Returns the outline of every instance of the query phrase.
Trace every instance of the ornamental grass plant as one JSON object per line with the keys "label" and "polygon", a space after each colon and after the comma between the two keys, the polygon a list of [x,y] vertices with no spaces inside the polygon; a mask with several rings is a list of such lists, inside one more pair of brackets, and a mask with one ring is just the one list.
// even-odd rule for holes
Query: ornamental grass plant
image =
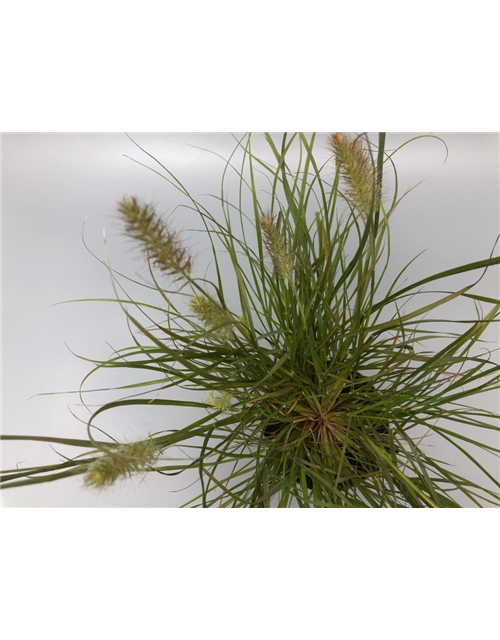
{"label": "ornamental grass plant", "polygon": [[[174,215],[167,220],[153,204],[141,200],[139,195],[125,196],[117,208],[123,232],[139,251],[149,282],[132,282],[155,290],[158,303],[151,305],[126,294],[131,278],[113,269],[112,262],[99,258],[111,277],[114,297],[130,327],[130,342],[103,361],[93,361],[92,374],[112,368],[128,368],[145,378],[128,388],[122,397],[93,409],[82,438],[1,435],[4,440],[25,439],[78,447],[84,452],[50,465],[4,470],[1,480],[4,489],[80,476],[89,490],[102,490],[135,476],[154,473],[170,476],[197,469],[199,495],[185,506],[212,507],[447,507],[499,505],[499,480],[478,458],[499,455],[499,449],[486,442],[485,433],[500,430],[497,413],[481,408],[480,394],[499,388],[500,367],[495,363],[495,346],[485,342],[485,330],[499,319],[500,300],[475,293],[475,287],[488,270],[500,264],[489,246],[484,259],[407,281],[407,266],[393,279],[387,280],[391,248],[390,223],[403,201],[397,179],[397,149],[386,149],[386,137],[337,133],[329,135],[284,134],[278,142],[274,135],[264,134],[273,162],[254,154],[252,134],[235,137],[235,151],[227,161],[213,210],[192,195],[169,169],[140,147],[153,170],[177,189],[182,206],[197,214],[211,252],[210,274],[199,268],[193,247],[180,232]],[[135,442],[118,442],[98,429],[99,415],[123,407],[132,411],[136,405],[147,405],[162,428]],[[430,438],[445,441],[480,470],[483,482],[461,476],[453,466],[439,459],[425,443]],[[188,424],[169,424],[169,407],[202,408],[203,416]],[[447,321],[442,309],[460,297],[470,300],[471,316]],[[224,184],[229,171],[238,175],[239,196],[229,201]],[[448,289],[453,275],[469,274],[471,283],[459,289]],[[193,400],[168,398],[176,387],[189,390]],[[236,281],[238,296],[228,296],[228,277]],[[250,194],[252,207],[244,205],[243,194]],[[264,191],[256,185],[261,178],[267,182]]]}

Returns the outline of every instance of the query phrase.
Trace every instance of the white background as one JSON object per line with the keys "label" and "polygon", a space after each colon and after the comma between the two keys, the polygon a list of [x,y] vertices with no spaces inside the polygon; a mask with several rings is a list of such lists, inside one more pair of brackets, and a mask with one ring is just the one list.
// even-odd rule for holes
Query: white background
{"label": "white background", "polygon": [[[124,154],[155,166],[124,134],[96,135],[5,135],[3,142],[4,271],[4,433],[86,437],[85,426],[70,414],[66,402],[83,420],[88,416],[75,393],[27,399],[37,393],[75,390],[91,365],[74,357],[67,348],[84,357],[107,358],[111,347],[118,349],[132,344],[123,314],[117,305],[102,303],[52,304],[69,299],[114,297],[107,270],[86,251],[80,235],[85,218],[85,239],[92,250],[104,256],[102,230],[105,226],[112,266],[133,277],[147,277],[143,261],[121,234],[115,205],[126,193],[156,204],[180,230],[196,257],[196,275],[203,275],[210,254],[206,236],[190,230],[201,227],[193,212],[174,208],[185,201],[174,189],[154,173],[129,160]],[[430,137],[413,142],[395,155],[400,191],[425,180],[403,200],[392,219],[389,283],[411,258],[426,250],[407,273],[408,283],[436,272],[488,257],[499,230],[498,135],[442,134],[450,155],[439,141]],[[2,492],[3,506],[178,506],[198,494],[196,470],[174,478],[153,475],[128,481],[101,493],[83,489],[81,477]],[[202,147],[228,158],[236,143],[230,134],[131,135],[166,166],[218,216],[222,215],[218,202],[201,194],[219,194],[224,163],[219,157],[193,147]],[[139,407],[106,413],[97,424],[119,439],[129,441],[159,430],[181,427],[204,414],[203,410]],[[10,442],[3,445],[3,468],[57,461],[61,458],[47,444]],[[473,464],[448,446],[435,441],[433,454],[451,462],[458,473],[485,482]],[[126,384],[144,379],[122,370],[109,370],[98,374],[85,385],[87,389]],[[476,317],[472,303],[462,299],[439,313],[438,317],[470,319]],[[498,289],[498,274],[493,269],[475,290],[491,297]],[[496,478],[499,472],[498,459],[479,452],[478,458]],[[480,406],[498,411],[498,394],[491,393],[479,399]],[[391,149],[411,138],[412,134],[389,134],[386,148]],[[464,274],[445,284],[457,288],[473,281],[478,275]],[[319,135],[316,153],[319,161],[327,158],[326,134]],[[140,301],[161,303],[149,290],[139,290]],[[236,182],[229,177],[227,197],[237,199]],[[233,280],[227,279],[230,302],[238,301]],[[254,144],[257,153],[266,153],[266,143],[257,135]],[[89,404],[102,402],[111,396],[95,394],[86,398]],[[387,198],[395,182],[389,171],[386,176]],[[186,398],[186,392],[170,391],[162,397]],[[498,447],[498,433],[481,434]],[[489,331],[493,349],[498,345],[498,332]],[[71,450],[56,446],[57,451],[70,456]],[[248,193],[244,202],[252,210]],[[265,205],[267,195],[262,191],[261,200]],[[465,324],[453,328],[463,332]]]}
{"label": "white background", "polygon": [[[213,638],[253,640],[257,637],[299,640],[305,638],[368,637],[378,640],[417,640],[436,637],[497,639],[497,510],[172,510],[9,510],[2,511],[10,527],[1,535],[7,544],[3,557],[9,568],[9,581],[1,585],[3,608],[0,626],[22,638],[24,630],[32,630],[44,638],[66,639],[69,633],[79,640],[96,635],[132,639],[153,636],[168,637],[173,629],[181,639]],[[471,515],[476,516],[469,531],[464,524]]]}

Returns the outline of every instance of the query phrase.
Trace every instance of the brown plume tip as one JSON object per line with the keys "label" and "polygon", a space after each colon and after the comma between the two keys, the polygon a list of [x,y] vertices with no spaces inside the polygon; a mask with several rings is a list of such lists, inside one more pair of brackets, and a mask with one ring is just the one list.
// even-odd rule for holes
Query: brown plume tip
{"label": "brown plume tip", "polygon": [[151,204],[141,205],[135,197],[125,198],[118,205],[118,210],[121,214],[125,224],[125,231],[128,236],[139,243],[153,265],[159,270],[172,276],[183,277],[189,276],[191,269],[192,260],[186,249],[180,241],[177,233],[169,228],[166,223],[156,212]]}
{"label": "brown plume tip", "polygon": [[329,139],[331,148],[334,153],[342,177],[347,185],[346,196],[351,206],[359,212],[365,221],[372,211],[377,210],[380,205],[381,195],[381,187],[377,182],[375,168],[370,154],[364,147],[360,138],[347,135],[343,133],[337,132],[330,135]]}

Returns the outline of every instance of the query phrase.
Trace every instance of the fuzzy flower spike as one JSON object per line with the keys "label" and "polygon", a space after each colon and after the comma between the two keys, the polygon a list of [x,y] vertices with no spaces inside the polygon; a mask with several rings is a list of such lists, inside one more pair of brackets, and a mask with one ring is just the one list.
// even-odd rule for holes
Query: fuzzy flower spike
{"label": "fuzzy flower spike", "polygon": [[191,258],[180,242],[177,233],[169,229],[166,223],[158,215],[151,204],[139,205],[136,197],[124,198],[117,207],[125,222],[125,232],[131,238],[139,242],[152,264],[161,271],[176,278],[189,276],[191,271]]}
{"label": "fuzzy flower spike", "polygon": [[157,459],[160,453],[159,449],[150,442],[146,441],[139,441],[120,445],[115,448],[111,448],[105,453],[97,458],[89,466],[85,475],[84,482],[86,486],[101,489],[112,486],[117,480],[131,477],[132,475],[145,472],[153,466]]}
{"label": "fuzzy flower spike", "polygon": [[330,137],[330,144],[340,168],[340,172],[347,186],[347,196],[350,203],[361,215],[362,219],[366,221],[372,210],[377,210],[380,203],[380,186],[377,182],[375,169],[370,154],[363,146],[359,138],[355,138],[342,133],[333,133]]}
{"label": "fuzzy flower spike", "polygon": [[274,219],[269,213],[260,217],[260,225],[262,229],[266,246],[276,272],[286,280],[291,281],[293,273],[293,256],[287,249],[285,241]]}
{"label": "fuzzy flower spike", "polygon": [[231,313],[218,302],[204,295],[195,295],[191,297],[190,306],[193,313],[196,317],[207,330],[212,331],[215,336],[225,340],[229,340],[234,337],[234,333],[233,329],[235,321]]}

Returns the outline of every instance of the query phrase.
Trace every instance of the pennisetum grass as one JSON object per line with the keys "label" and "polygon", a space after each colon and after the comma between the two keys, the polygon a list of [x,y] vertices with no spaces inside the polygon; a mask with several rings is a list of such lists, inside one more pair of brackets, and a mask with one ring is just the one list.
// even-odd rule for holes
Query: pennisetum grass
{"label": "pennisetum grass", "polygon": [[[226,201],[223,184],[219,199],[224,223],[191,195],[170,171],[157,161],[155,170],[179,190],[191,210],[198,212],[212,249],[215,277],[211,280],[198,274],[190,249],[150,204],[126,197],[118,206],[125,232],[143,252],[150,269],[152,286],[165,306],[163,320],[153,321],[140,301],[116,299],[133,329],[133,345],[94,365],[96,370],[117,367],[156,372],[157,380],[141,382],[147,393],[109,402],[94,411],[87,424],[87,439],[21,437],[86,448],[85,453],[52,465],[4,471],[3,488],[46,482],[82,473],[86,486],[102,489],[138,473],[180,473],[197,467],[199,474],[200,497],[186,504],[207,507],[438,507],[499,504],[499,480],[478,461],[475,451],[498,457],[499,449],[485,443],[482,434],[487,430],[499,431],[498,415],[477,407],[477,395],[499,387],[499,368],[488,353],[477,348],[487,327],[499,318],[500,300],[474,294],[473,286],[485,271],[500,263],[496,256],[427,276],[408,285],[401,285],[402,271],[392,283],[385,276],[390,254],[389,220],[401,201],[396,181],[391,195],[383,174],[394,170],[394,152],[385,151],[385,133],[375,143],[365,135],[331,134],[320,150],[331,149],[330,159],[319,167],[315,150],[317,135],[283,135],[280,146],[270,134],[264,135],[274,159],[272,164],[253,154],[251,134],[235,141],[243,159],[240,169],[228,159],[226,167],[238,173],[241,192],[250,191],[254,210],[243,210],[241,195],[237,204]],[[96,438],[95,419],[104,411],[136,405],[179,406],[205,408],[206,414],[195,422],[130,443],[108,443]],[[446,441],[476,466],[485,480],[481,483],[461,476],[422,444],[422,430]],[[461,296],[487,308],[475,319],[466,319],[462,333],[434,330],[432,321],[443,323],[441,307]],[[472,284],[458,290],[442,291],[432,303],[417,304],[427,285],[470,271]],[[238,309],[228,305],[220,255],[229,256],[239,295]],[[204,392],[205,402],[170,400],[162,395],[174,386]],[[168,458],[168,451],[179,446],[193,453],[175,464]],[[257,173],[266,175],[270,188],[262,193],[256,186]],[[291,169],[290,150],[299,149],[299,166]],[[120,274],[108,267],[118,292]],[[416,308],[405,312],[409,298]]]}

